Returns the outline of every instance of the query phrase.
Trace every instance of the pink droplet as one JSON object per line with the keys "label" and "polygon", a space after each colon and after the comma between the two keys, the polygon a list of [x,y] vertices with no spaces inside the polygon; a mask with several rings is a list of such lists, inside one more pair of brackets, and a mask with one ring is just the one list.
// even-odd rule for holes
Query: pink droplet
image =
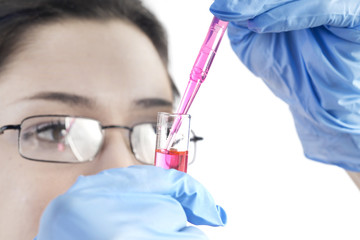
{"label": "pink droplet", "polygon": [[58,143],[58,147],[57,145],[58,151],[63,152],[65,149],[65,147],[63,143]]}

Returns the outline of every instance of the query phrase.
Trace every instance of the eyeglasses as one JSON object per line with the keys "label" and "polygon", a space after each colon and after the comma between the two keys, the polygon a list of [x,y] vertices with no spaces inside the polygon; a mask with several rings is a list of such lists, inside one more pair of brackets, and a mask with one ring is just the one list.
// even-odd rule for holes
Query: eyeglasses
{"label": "eyeglasses", "polygon": [[[137,124],[131,127],[126,126],[114,125],[102,126],[100,122],[96,120],[88,118],[63,115],[40,115],[25,118],[19,125],[5,125],[0,128],[0,135],[7,130],[18,130],[18,150],[20,155],[26,159],[38,161],[62,163],[75,163],[92,161],[96,156],[100,150],[103,144],[105,136],[104,130],[114,128],[129,130],[129,141],[133,154],[138,161],[145,164],[154,164],[156,140],[156,123],[143,123]],[[196,142],[204,139],[197,136],[191,131],[189,150],[189,164],[195,161],[196,147]]]}

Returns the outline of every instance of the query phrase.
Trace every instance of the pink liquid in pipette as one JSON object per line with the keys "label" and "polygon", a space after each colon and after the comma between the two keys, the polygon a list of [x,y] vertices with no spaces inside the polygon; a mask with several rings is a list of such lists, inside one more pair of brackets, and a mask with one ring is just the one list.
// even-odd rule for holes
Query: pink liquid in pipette
{"label": "pink liquid in pipette", "polygon": [[228,22],[223,21],[215,17],[214,17],[208,31],[207,35],[198,55],[191,72],[187,87],[177,110],[177,114],[187,114],[188,111],[201,85],[206,78],[219,46],[228,24]]}
{"label": "pink liquid in pipette", "polygon": [[[204,42],[201,48],[191,72],[187,87],[181,101],[176,113],[181,114],[187,114],[188,111],[201,85],[205,79],[211,66],[220,43],[228,24],[228,22],[223,21],[215,17],[214,17],[211,24],[208,32]],[[178,116],[175,120],[172,126],[167,140],[166,148],[168,151],[171,147],[174,140],[174,136],[178,130],[181,124],[181,116]]]}
{"label": "pink liquid in pipette", "polygon": [[187,171],[188,159],[188,152],[186,151],[167,150],[165,149],[156,149],[155,160],[155,166],[161,167],[165,169],[174,169],[185,172]]}

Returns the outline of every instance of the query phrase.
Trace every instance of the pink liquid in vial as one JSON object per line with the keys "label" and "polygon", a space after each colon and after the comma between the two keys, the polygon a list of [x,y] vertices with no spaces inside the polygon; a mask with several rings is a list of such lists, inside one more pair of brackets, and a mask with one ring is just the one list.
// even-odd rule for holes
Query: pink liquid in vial
{"label": "pink liquid in vial", "polygon": [[188,151],[180,151],[172,150],[160,149],[156,149],[155,160],[155,166],[161,167],[165,169],[175,169],[183,172],[187,172],[188,158]]}

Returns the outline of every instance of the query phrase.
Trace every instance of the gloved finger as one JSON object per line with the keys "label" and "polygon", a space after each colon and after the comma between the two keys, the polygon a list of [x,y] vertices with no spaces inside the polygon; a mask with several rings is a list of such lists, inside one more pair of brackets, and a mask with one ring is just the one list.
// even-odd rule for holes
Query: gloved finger
{"label": "gloved finger", "polygon": [[105,193],[109,192],[114,193],[114,192],[123,193],[127,192],[136,193],[151,193],[170,196],[179,202],[182,206],[186,214],[188,221],[194,224],[200,225],[223,226],[226,222],[226,213],[221,207],[216,205],[210,193],[198,182],[189,175],[179,171],[173,170],[167,170],[152,166],[133,166],[126,168],[119,168],[106,170],[96,175],[79,177],[76,183],[67,192],[78,191],[76,192],[87,191],[101,192]]}
{"label": "gloved finger", "polygon": [[287,3],[292,2],[297,0],[215,0],[211,6],[210,11],[217,17],[222,20],[227,21],[243,21],[251,19],[269,10]]}
{"label": "gloved finger", "polygon": [[38,240],[49,239],[55,240],[59,239],[82,239],[93,240],[102,239],[135,239],[150,240],[180,239],[207,239],[205,234],[195,228],[186,228],[186,217],[179,203],[174,199],[169,196],[165,196],[147,193],[129,193],[131,192],[120,193],[116,192],[110,193],[86,191],[79,192],[73,191],[73,192],[62,195],[52,201],[45,211],[41,219],[38,235]]}
{"label": "gloved finger", "polygon": [[360,24],[360,19],[359,15],[360,9],[360,1],[356,0],[342,1],[314,0],[310,1],[306,0],[301,0],[299,1],[293,1],[271,9],[257,16],[248,23],[249,29],[254,31],[263,33],[270,32],[279,32],[303,29],[316,27],[324,25],[327,25],[335,27],[344,27],[351,28]]}

